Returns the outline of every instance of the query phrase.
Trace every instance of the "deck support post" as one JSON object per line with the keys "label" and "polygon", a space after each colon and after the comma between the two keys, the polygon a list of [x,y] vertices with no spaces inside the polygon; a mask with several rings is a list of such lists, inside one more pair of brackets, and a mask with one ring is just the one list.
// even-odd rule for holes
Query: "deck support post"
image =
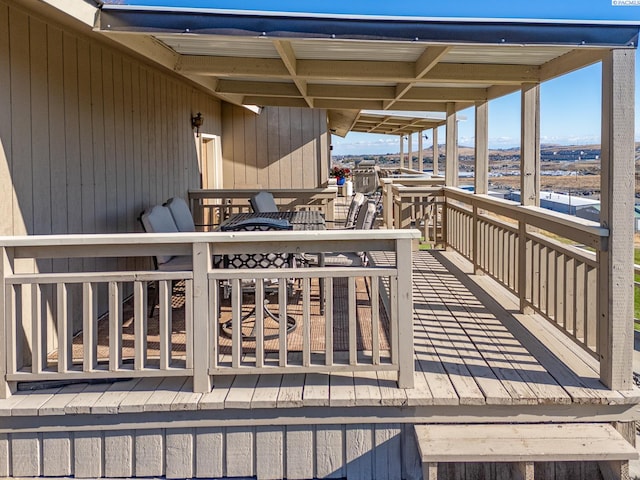
{"label": "deck support post", "polygon": [[451,187],[457,187],[459,183],[459,173],[457,139],[457,118],[455,104],[456,103],[450,102],[446,104],[446,134],[445,157],[445,185]]}
{"label": "deck support post", "polygon": [[393,188],[393,180],[388,178],[382,178],[383,210],[383,219],[384,225],[386,229],[394,228],[394,223],[393,214],[394,210],[393,193],[392,186]]}
{"label": "deck support post", "polygon": [[[540,115],[539,111],[540,101],[540,84],[524,84],[521,90],[521,158],[520,162],[521,180],[521,205],[526,206],[539,206],[540,180]],[[519,269],[518,290],[520,302],[520,311],[524,313],[531,313],[531,308],[528,301],[528,296],[531,291],[533,273],[531,267],[529,248],[531,244],[527,238],[527,224],[522,219],[519,223]]]}
{"label": "deck support post", "polygon": [[433,163],[432,168],[433,172],[433,176],[439,175],[439,157],[438,134],[438,128],[434,127],[432,131],[433,147],[432,146],[433,152]]}
{"label": "deck support post", "polygon": [[407,164],[409,169],[413,170],[414,166],[413,165],[413,154],[412,137],[412,133],[407,134],[407,148],[408,152],[407,159]]}
{"label": "deck support post", "polygon": [[12,252],[3,246],[0,250],[0,300],[0,359],[0,399],[5,399],[10,397],[12,393],[11,384],[6,381],[7,369],[7,342],[12,340],[12,336],[8,335],[8,331],[7,327],[8,323],[14,321],[10,315],[11,310],[7,306],[7,292],[5,279],[13,273],[13,263]]}
{"label": "deck support post", "polygon": [[397,277],[397,324],[398,340],[397,345],[392,345],[392,349],[398,347],[398,383],[398,388],[414,388],[414,353],[413,320],[412,275],[412,241],[408,239],[396,240],[396,267],[399,273]]}
{"label": "deck support post", "polygon": [[423,172],[423,131],[419,131],[418,134],[418,170]]}
{"label": "deck support post", "polygon": [[399,135],[400,143],[400,151],[399,168],[401,169],[405,167],[404,160],[404,139],[403,134]]}
{"label": "deck support post", "polygon": [[[211,342],[212,337],[209,319],[209,307],[208,274],[212,267],[212,255],[210,243],[193,243],[193,319],[185,319],[185,326],[198,334],[193,336],[193,392],[202,393],[210,392],[212,388],[211,376],[209,374],[209,366]],[[189,328],[190,321],[192,322]]]}
{"label": "deck support post", "polygon": [[600,379],[608,388],[624,390],[632,387],[633,311],[634,292],[633,281],[633,219],[635,170],[634,119],[634,84],[635,52],[630,49],[616,49],[604,53],[602,64],[602,125],[601,166],[601,206],[600,225],[610,231],[606,244],[598,253],[598,330],[600,365]]}
{"label": "deck support post", "polygon": [[[474,191],[475,194],[487,194],[488,190],[488,167],[489,163],[488,148],[488,101],[476,102],[475,109],[475,134]],[[474,267],[474,273],[478,274],[482,273],[479,266],[478,256],[481,249],[479,244],[478,227],[478,208],[474,204],[473,208],[472,243],[472,260]]]}

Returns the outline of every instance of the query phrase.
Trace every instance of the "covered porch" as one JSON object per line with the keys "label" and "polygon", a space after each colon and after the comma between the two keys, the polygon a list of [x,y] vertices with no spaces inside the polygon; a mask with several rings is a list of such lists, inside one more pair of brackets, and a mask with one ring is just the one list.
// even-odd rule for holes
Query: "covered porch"
{"label": "covered porch", "polygon": [[[632,443],[640,395],[632,376],[633,324],[633,118],[634,59],[637,25],[579,24],[569,34],[562,22],[544,24],[453,21],[361,19],[268,15],[262,19],[241,12],[146,10],[108,2],[100,6],[38,2],[0,2],[0,56],[3,85],[0,115],[0,207],[10,213],[1,223],[0,256],[0,476],[103,477],[164,476],[168,478],[256,476],[260,478],[422,478],[414,424],[600,423],[614,426]],[[321,209],[328,221],[336,216],[335,191],[327,188],[331,136],[355,129],[365,109],[443,112],[446,129],[444,179],[383,181],[383,228],[370,231],[141,233],[136,221],[139,211],[174,196],[191,198],[195,217],[209,224],[246,206],[247,192],[270,189],[289,209]],[[595,63],[602,64],[601,220],[593,223],[539,209],[540,83]],[[521,203],[488,197],[488,102],[515,91],[521,94]],[[366,266],[247,269],[218,268],[217,256],[255,254],[361,252],[370,259]],[[253,281],[259,324],[265,295],[262,285],[271,278],[280,281],[270,304],[282,315],[296,314],[300,341],[294,348],[285,322],[280,323],[269,346],[260,334],[249,344],[240,333],[244,280]],[[472,106],[476,124],[474,194],[458,189],[457,112]],[[589,463],[548,466],[559,479],[591,474],[598,467]],[[188,256],[189,267],[173,272],[152,269],[153,256]],[[150,284],[160,293],[153,334],[148,317]],[[172,304],[181,296],[182,340],[176,341]],[[235,334],[225,338],[219,333],[222,314],[231,316]],[[421,235],[439,249],[417,250]],[[297,290],[296,304],[289,303],[287,286]],[[430,127],[417,121],[407,132]],[[361,28],[376,36],[363,39]],[[503,27],[517,35],[505,38]]]}

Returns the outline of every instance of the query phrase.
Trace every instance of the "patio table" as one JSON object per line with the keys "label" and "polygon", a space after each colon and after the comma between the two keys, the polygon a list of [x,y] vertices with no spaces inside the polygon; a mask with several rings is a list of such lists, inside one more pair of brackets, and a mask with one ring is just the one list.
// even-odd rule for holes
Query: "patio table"
{"label": "patio table", "polygon": [[[286,220],[291,224],[294,231],[304,231],[325,230],[326,226],[324,214],[316,210],[300,210],[298,211],[287,211],[258,213],[254,212],[248,213],[239,213],[231,216],[220,225],[219,228],[233,226],[234,224],[253,219],[264,218]],[[325,291],[324,282],[320,281],[319,289],[320,299],[320,310],[323,315],[325,308]],[[318,263],[320,267],[324,267],[324,260],[325,256],[323,252],[319,253]]]}
{"label": "patio table", "polygon": [[260,213],[240,213],[233,215],[222,223],[220,227],[224,226],[229,227],[237,223],[252,219],[265,218],[283,220],[287,220],[292,226],[294,231],[315,230],[326,230],[325,218],[322,212],[315,210],[301,210],[299,211],[291,211]]}

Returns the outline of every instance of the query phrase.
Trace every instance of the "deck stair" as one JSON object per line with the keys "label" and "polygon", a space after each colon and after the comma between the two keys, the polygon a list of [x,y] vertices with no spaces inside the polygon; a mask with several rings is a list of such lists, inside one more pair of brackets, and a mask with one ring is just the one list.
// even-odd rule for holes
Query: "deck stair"
{"label": "deck stair", "polygon": [[438,462],[507,462],[512,464],[513,479],[534,480],[535,462],[597,461],[604,479],[628,478],[628,461],[639,458],[638,451],[617,431],[610,424],[585,423],[581,424],[489,424],[443,425],[415,425],[415,431],[423,468],[423,480],[438,480]]}

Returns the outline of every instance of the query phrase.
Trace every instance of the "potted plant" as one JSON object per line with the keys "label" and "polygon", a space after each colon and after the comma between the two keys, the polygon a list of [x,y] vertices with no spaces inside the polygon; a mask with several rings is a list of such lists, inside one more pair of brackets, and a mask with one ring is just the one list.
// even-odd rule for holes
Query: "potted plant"
{"label": "potted plant", "polygon": [[347,177],[349,177],[351,173],[349,168],[337,166],[334,166],[330,172],[330,176],[336,178],[336,184],[340,186],[344,184]]}

